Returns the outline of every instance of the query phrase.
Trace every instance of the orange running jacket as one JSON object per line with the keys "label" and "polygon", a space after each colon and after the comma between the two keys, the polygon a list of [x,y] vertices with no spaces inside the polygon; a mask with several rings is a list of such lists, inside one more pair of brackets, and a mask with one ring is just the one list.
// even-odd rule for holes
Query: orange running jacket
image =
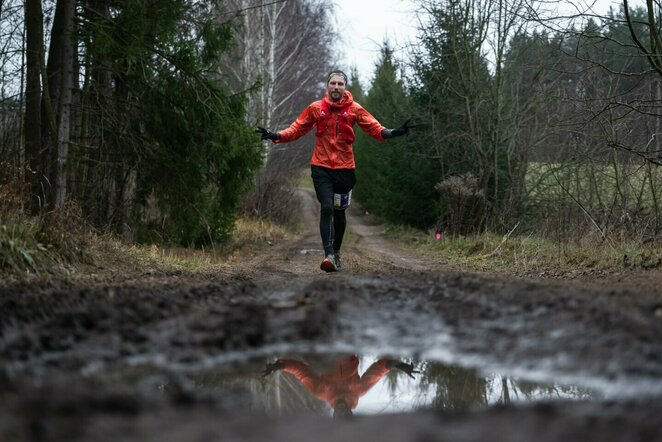
{"label": "orange running jacket", "polygon": [[[333,169],[354,169],[355,165],[352,142],[354,137],[351,128],[355,122],[368,135],[380,141],[386,140],[381,136],[381,131],[385,128],[366,110],[359,104],[353,101],[352,94],[346,90],[341,100],[337,102],[332,101],[327,92],[322,100],[315,101],[307,107],[290,127],[280,132],[280,139],[273,142],[278,143],[284,143],[293,141],[305,135],[321,121],[322,127],[317,128],[315,145],[313,155],[310,164]],[[321,115],[323,107],[329,110],[330,115]],[[342,130],[345,122],[349,124],[350,135],[346,129]],[[324,100],[325,106],[321,105]]]}
{"label": "orange running jacket", "polygon": [[291,374],[299,380],[313,396],[328,403],[333,407],[339,399],[345,400],[352,409],[356,408],[360,397],[367,393],[372,387],[390,371],[386,366],[387,359],[381,359],[372,364],[363,375],[359,377],[358,370],[359,360],[357,356],[351,356],[336,363],[332,369],[325,373],[319,375],[306,364],[300,361],[291,359],[278,359],[283,365],[283,371]]}

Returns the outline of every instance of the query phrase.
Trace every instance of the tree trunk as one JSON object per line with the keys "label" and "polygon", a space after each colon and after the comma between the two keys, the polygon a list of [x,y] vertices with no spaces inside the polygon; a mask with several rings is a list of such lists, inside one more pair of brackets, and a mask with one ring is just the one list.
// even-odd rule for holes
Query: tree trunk
{"label": "tree trunk", "polygon": [[[266,127],[271,128],[273,124],[274,104],[274,93],[276,78],[276,49],[279,42],[279,35],[278,25],[281,13],[286,3],[279,4],[273,3],[267,13],[268,17],[269,39],[268,53],[266,55],[267,65],[265,68],[264,82],[266,87],[261,88],[264,92],[263,97],[263,117]],[[273,143],[266,143],[265,157],[262,168],[266,168],[269,160]]]}
{"label": "tree trunk", "polygon": [[66,196],[67,180],[67,164],[71,127],[71,107],[73,80],[74,50],[72,38],[74,29],[75,0],[58,0],[55,10],[55,16],[51,33],[51,42],[48,54],[48,89],[50,96],[50,103],[53,115],[48,117],[51,130],[55,131],[52,143],[49,143],[49,152],[46,169],[48,177],[52,177],[51,182],[54,186],[53,199],[52,203],[54,208],[58,209],[62,208]]}
{"label": "tree trunk", "polygon": [[74,24],[75,0],[58,0],[56,14],[56,21],[58,17],[58,13],[61,14],[62,26],[61,24],[62,34],[58,40],[60,45],[58,49],[59,55],[59,92],[57,113],[58,123],[55,179],[55,192],[54,205],[56,209],[61,209],[64,205],[67,187],[67,160],[70,140],[71,124],[71,112],[73,81],[74,57],[74,45],[72,40]]}
{"label": "tree trunk", "polygon": [[510,394],[509,389],[508,382],[508,378],[504,377],[503,376],[501,380],[502,382],[502,394],[503,404],[510,404],[511,402]]}
{"label": "tree trunk", "polygon": [[27,41],[26,50],[26,88],[25,92],[26,100],[24,132],[26,156],[29,170],[26,176],[32,183],[32,197],[28,204],[31,211],[35,214],[43,204],[43,194],[42,181],[43,175],[40,161],[42,147],[40,102],[41,104],[41,84],[40,79],[43,44],[43,14],[41,6],[41,0],[25,0],[25,24]]}
{"label": "tree trunk", "polygon": [[[273,103],[273,98],[275,78],[275,47],[277,43],[277,36],[276,9],[278,5],[274,3],[267,12],[268,16],[268,26],[269,32],[268,53],[266,54],[266,62],[264,79],[263,96],[262,106],[265,125],[269,128],[272,128]],[[271,149],[273,142],[266,143],[265,158],[263,164],[263,168],[265,168],[269,160]]]}
{"label": "tree trunk", "polygon": [[119,230],[125,240],[130,241],[134,240],[130,227],[133,215],[133,210],[136,193],[137,181],[138,176],[135,168],[132,167],[126,172],[121,192],[121,204],[119,218]]}
{"label": "tree trunk", "polygon": [[[657,189],[655,184],[657,175],[653,170],[651,163],[647,162],[648,177],[650,181],[651,194],[654,210],[655,227],[654,230],[655,234],[659,233],[661,229],[660,222],[660,205],[659,205]],[[657,78],[653,83],[655,90],[656,99],[657,103],[660,103],[662,99],[662,79]],[[655,152],[662,152],[662,141],[659,136],[655,136]],[[656,127],[655,134],[658,135],[662,132],[662,121],[657,117],[655,120]]]}

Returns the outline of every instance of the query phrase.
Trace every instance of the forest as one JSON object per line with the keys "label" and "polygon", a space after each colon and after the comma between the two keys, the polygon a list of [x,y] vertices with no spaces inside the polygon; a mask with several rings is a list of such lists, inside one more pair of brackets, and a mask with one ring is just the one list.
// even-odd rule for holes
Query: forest
{"label": "forest", "polygon": [[[341,50],[326,43],[337,34],[331,2],[312,0],[263,1],[133,0],[4,0],[0,5],[0,186],[3,241],[11,241],[9,227],[18,217],[78,219],[100,231],[116,233],[128,241],[209,247],[229,239],[238,216],[254,216],[288,226],[297,218],[292,194],[306,169],[312,147],[311,137],[286,147],[259,142],[254,125],[285,129],[308,103],[322,96],[326,72],[338,66]],[[659,4],[622,4],[602,15],[578,6],[569,14],[550,9],[549,3],[518,0],[443,0],[417,3],[418,39],[397,54],[386,39],[372,78],[364,79],[349,65],[353,97],[389,128],[411,117],[414,127],[407,138],[382,144],[359,134],[355,147],[358,181],[355,196],[361,205],[391,223],[454,236],[486,232],[535,235],[565,242],[591,238],[610,244],[626,238],[645,243],[658,240],[662,224],[659,196],[661,176],[660,113],[662,70]]]}

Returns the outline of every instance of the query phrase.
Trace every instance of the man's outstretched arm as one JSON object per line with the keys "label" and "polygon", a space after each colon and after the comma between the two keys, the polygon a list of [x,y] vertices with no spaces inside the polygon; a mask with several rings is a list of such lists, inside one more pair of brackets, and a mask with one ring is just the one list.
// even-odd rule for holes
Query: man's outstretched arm
{"label": "man's outstretched arm", "polygon": [[304,385],[309,392],[320,399],[325,399],[319,395],[324,392],[323,383],[320,378],[306,363],[293,359],[279,358],[276,362],[267,364],[262,373],[264,377],[276,371],[282,371],[291,374],[300,382]]}
{"label": "man's outstretched arm", "polygon": [[404,135],[407,135],[411,126],[410,127],[411,118],[404,123],[399,127],[395,129],[386,129],[382,130],[381,134],[383,138],[387,139]]}
{"label": "man's outstretched arm", "polygon": [[381,141],[399,136],[408,134],[409,130],[412,126],[409,124],[411,119],[407,120],[403,125],[395,129],[389,129],[383,126],[363,107],[359,107],[357,114],[357,123],[366,134],[376,139]]}
{"label": "man's outstretched arm", "polygon": [[274,143],[289,142],[293,141],[303,136],[311,130],[317,121],[319,114],[319,110],[314,103],[307,107],[289,127],[279,132],[272,132],[267,129],[258,126],[256,132],[261,134],[261,138],[264,140],[268,139],[273,141]]}
{"label": "man's outstretched arm", "polygon": [[415,369],[414,364],[406,363],[399,361],[388,359],[386,362],[386,366],[389,370],[396,369],[406,374],[413,379],[415,379],[413,375],[421,372]]}
{"label": "man's outstretched arm", "polygon": [[389,360],[382,358],[372,364],[360,378],[360,384],[359,389],[357,392],[360,397],[364,395],[368,391],[386,375],[390,370],[387,364]]}

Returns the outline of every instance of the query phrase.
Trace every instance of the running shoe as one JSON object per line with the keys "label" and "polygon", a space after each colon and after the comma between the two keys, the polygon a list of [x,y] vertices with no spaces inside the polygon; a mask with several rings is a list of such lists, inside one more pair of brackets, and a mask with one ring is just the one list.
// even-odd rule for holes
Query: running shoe
{"label": "running shoe", "polygon": [[334,252],[334,260],[336,267],[336,268],[339,272],[342,268],[343,267],[341,259],[340,254],[339,252]]}
{"label": "running shoe", "polygon": [[337,271],[337,267],[335,261],[334,255],[327,255],[322,262],[320,266],[320,269],[327,272],[332,272]]}

